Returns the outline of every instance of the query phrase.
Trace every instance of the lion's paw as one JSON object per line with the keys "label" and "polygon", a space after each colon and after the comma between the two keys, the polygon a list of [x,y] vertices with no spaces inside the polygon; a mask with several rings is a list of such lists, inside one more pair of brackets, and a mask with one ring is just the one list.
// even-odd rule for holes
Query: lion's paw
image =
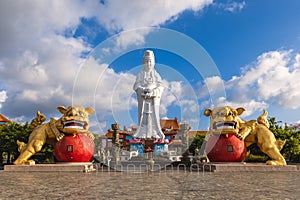
{"label": "lion's paw", "polygon": [[237,133],[235,134],[236,136],[237,137],[241,140],[243,141],[245,138],[242,134]]}
{"label": "lion's paw", "polygon": [[58,133],[60,134],[56,134],[56,140],[59,141],[65,136],[63,133]]}
{"label": "lion's paw", "polygon": [[274,160],[269,160],[265,163],[268,165],[286,165],[286,163],[284,162],[282,162]]}
{"label": "lion's paw", "polygon": [[35,161],[33,160],[28,160],[24,162],[26,163],[24,164],[29,165],[35,165]]}

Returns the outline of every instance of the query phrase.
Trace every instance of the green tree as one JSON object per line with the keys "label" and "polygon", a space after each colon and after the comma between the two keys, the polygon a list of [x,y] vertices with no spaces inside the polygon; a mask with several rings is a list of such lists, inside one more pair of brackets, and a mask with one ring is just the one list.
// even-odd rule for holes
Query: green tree
{"label": "green tree", "polygon": [[[292,127],[298,127],[296,126],[289,126],[286,124],[284,124],[280,121],[276,121],[275,117],[273,117],[268,119],[270,126],[270,131],[274,133],[276,139],[285,140],[286,140],[286,142],[281,152],[286,159],[287,160],[293,162],[300,162],[300,130],[298,130]],[[265,154],[260,151],[259,147],[255,144],[254,144],[247,148],[253,156],[254,155],[265,156]]]}
{"label": "green tree", "polygon": [[[29,138],[29,136],[32,131],[29,124],[28,123],[22,124],[14,122],[10,122],[5,126],[1,126],[0,129],[0,152],[2,152],[6,155],[8,164],[12,163],[14,159],[16,159],[19,155],[18,149],[17,140],[27,143]],[[38,163],[46,163],[53,162],[54,160],[53,153],[54,149],[53,146],[46,144],[42,149],[42,150],[34,155],[31,159],[35,160],[37,164]]]}
{"label": "green tree", "polygon": [[195,150],[197,148],[200,150],[203,143],[205,139],[205,135],[199,135],[197,134],[193,139],[191,145],[189,147],[189,152],[193,153],[194,156]]}
{"label": "green tree", "polygon": [[30,128],[28,122],[23,125],[20,124],[15,122],[10,122],[6,125],[0,127],[0,152],[2,152],[6,153],[7,157],[7,162],[11,164],[11,157],[17,157],[19,153],[18,154],[18,149],[17,142],[16,144],[17,139],[24,142],[27,142],[29,135],[30,134],[32,130]]}
{"label": "green tree", "polygon": [[93,133],[95,139],[94,140],[95,147],[94,154],[94,158],[93,156],[94,161],[99,162],[100,162],[100,158],[98,154],[99,151],[100,153],[101,148],[102,148],[100,139],[98,134]]}
{"label": "green tree", "polygon": [[296,126],[290,125],[290,126],[285,123],[284,125],[280,125],[278,124],[282,122],[277,122],[274,118],[270,118],[269,122],[270,124],[270,129],[274,134],[277,139],[286,140],[286,143],[281,151],[285,158],[290,161],[295,162],[300,162],[300,130],[298,129],[293,128],[298,126]]}
{"label": "green tree", "polygon": [[35,161],[37,163],[54,163],[55,158],[54,157],[54,148],[53,146],[49,144],[45,144],[41,150],[42,151],[38,152],[34,155],[33,155],[31,159]]}

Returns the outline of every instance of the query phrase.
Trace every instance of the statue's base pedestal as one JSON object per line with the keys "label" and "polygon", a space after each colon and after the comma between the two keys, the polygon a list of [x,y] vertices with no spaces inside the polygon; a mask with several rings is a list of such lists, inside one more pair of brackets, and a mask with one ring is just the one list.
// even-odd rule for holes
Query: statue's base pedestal
{"label": "statue's base pedestal", "polygon": [[137,150],[139,155],[143,155],[146,153],[154,152],[154,155],[159,155],[163,152],[168,151],[168,148],[169,140],[161,138],[152,139],[148,138],[134,138],[130,140],[129,139],[130,150]]}
{"label": "statue's base pedestal", "polygon": [[4,171],[19,172],[60,172],[64,171],[77,172],[83,172],[86,168],[90,168],[92,165],[92,163],[90,162],[63,162],[65,163],[48,164],[44,164],[26,165],[5,165],[4,167]]}
{"label": "statue's base pedestal", "polygon": [[278,166],[267,165],[264,163],[246,163],[228,162],[224,163],[220,162],[212,162],[208,163],[204,163],[200,164],[199,165],[198,169],[194,167],[194,170],[202,171],[215,172],[268,172],[273,171],[277,172],[288,171],[296,171],[298,170],[296,165],[292,165]]}

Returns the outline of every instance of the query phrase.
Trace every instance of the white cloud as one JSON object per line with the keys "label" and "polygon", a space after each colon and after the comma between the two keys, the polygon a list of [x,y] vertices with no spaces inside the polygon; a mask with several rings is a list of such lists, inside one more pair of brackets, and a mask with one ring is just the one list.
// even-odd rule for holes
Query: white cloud
{"label": "white cloud", "polygon": [[[247,111],[243,113],[243,117],[249,116],[256,112],[261,112],[264,108],[269,108],[273,106],[277,106],[282,109],[300,109],[300,84],[299,80],[300,74],[299,62],[300,54],[296,53],[292,50],[278,50],[263,53],[252,63],[242,68],[242,72],[240,76],[234,76],[229,80],[225,82],[226,96],[221,96],[213,102],[211,106],[215,107],[228,105],[234,107],[244,107]],[[198,85],[202,92],[199,96],[199,98],[203,98],[208,95],[206,87],[210,87],[212,91],[218,90],[217,84],[223,82],[219,77],[210,77],[204,80],[205,85],[200,83]],[[210,101],[204,99],[201,103],[200,108],[204,109],[210,106]]]}
{"label": "white cloud", "polygon": [[93,7],[97,7],[96,1],[84,1],[76,0],[72,1],[68,0],[64,1],[54,0],[50,2],[45,2],[36,0],[32,0],[17,2],[6,0],[0,1],[0,16],[1,30],[0,28],[1,36],[0,40],[1,46],[0,51],[0,55],[4,57],[9,56],[14,52],[23,51],[27,49],[33,50],[34,47],[39,53],[40,47],[43,43],[44,38],[49,38],[51,42],[56,40],[51,38],[58,34],[64,34],[65,31],[70,30],[75,30],[79,23],[82,17],[91,17],[93,13]]}
{"label": "white cloud", "polygon": [[28,116],[39,108],[44,112],[56,113],[55,106],[71,104],[72,90],[73,81],[78,67],[82,61],[81,54],[91,49],[83,40],[64,36],[66,32],[73,32],[81,22],[80,21],[82,17],[88,18],[92,16],[94,6],[91,4],[97,5],[97,1],[55,1],[47,2],[30,0],[18,2],[6,1],[0,1],[0,21],[1,25],[0,32],[0,77],[2,86],[7,92],[8,97],[2,109],[13,118],[21,114]]}
{"label": "white cloud", "polygon": [[167,117],[168,107],[172,105],[178,105],[179,102],[181,97],[182,87],[182,82],[172,81],[169,82],[165,80],[163,80],[165,87],[165,88],[162,94],[160,108],[160,112],[161,116],[163,116]]}
{"label": "white cloud", "polygon": [[6,91],[0,91],[0,110],[2,106],[2,102],[3,103],[6,101],[7,97]]}
{"label": "white cloud", "polygon": [[172,81],[168,83],[168,87],[171,92],[177,96],[177,99],[179,96],[180,98],[183,92],[183,83],[180,81]]}
{"label": "white cloud", "polygon": [[116,39],[116,43],[115,46],[116,46],[114,50],[117,51],[125,49],[131,44],[138,45],[144,44],[145,40],[144,36],[148,34],[149,32],[148,30],[142,29],[141,30],[137,30],[133,32],[121,32]]}
{"label": "white cloud", "polygon": [[[215,105],[215,101],[218,101],[218,98],[226,96],[225,86],[225,82],[223,81],[221,77],[217,76],[212,76],[214,77],[208,77],[203,80],[203,82],[198,82],[196,85],[197,96],[199,100],[200,102],[201,100],[200,106],[199,104],[200,109],[206,109],[211,104]],[[209,100],[206,99],[209,98]]]}
{"label": "white cloud", "polygon": [[218,8],[232,13],[241,11],[246,6],[246,2],[244,1],[240,1],[230,0],[225,3],[221,3],[215,2],[214,5],[215,6]]}
{"label": "white cloud", "polygon": [[[59,115],[55,108],[60,105],[68,106],[74,101],[89,106],[94,103],[100,114],[104,117],[111,113],[111,109],[115,110],[130,109],[138,104],[132,96],[132,87],[135,77],[129,73],[117,73],[112,69],[105,70],[108,65],[97,60],[88,60],[84,63],[83,54],[92,50],[90,44],[83,40],[84,36],[77,38],[73,37],[76,30],[81,24],[83,18],[88,19],[95,18],[111,33],[143,27],[159,26],[169,21],[175,20],[184,10],[200,11],[204,7],[212,3],[212,0],[183,0],[175,2],[170,0],[163,1],[157,0],[149,2],[145,2],[134,0],[119,1],[115,0],[105,1],[103,5],[98,1],[67,0],[63,1],[55,0],[48,2],[32,0],[18,2],[3,0],[0,4],[0,44],[0,71],[1,89],[5,89],[0,94],[0,105],[5,113],[12,119],[30,120],[35,114],[36,110],[40,110],[48,116]],[[126,37],[121,33],[116,42],[116,47],[125,48],[129,45],[143,43],[148,32],[142,31]],[[175,104],[178,100],[176,96],[182,92],[180,87],[187,87],[173,81],[170,85],[171,90],[162,106],[166,114],[168,107]],[[85,76],[78,76],[78,81],[83,84],[75,84],[76,94],[72,93],[79,66],[84,64],[89,66]],[[190,106],[191,111],[196,110],[195,106]],[[112,79],[117,84],[112,84]],[[101,122],[101,127],[105,126]],[[186,105],[190,104],[187,100]]]}
{"label": "white cloud", "polygon": [[246,2],[244,1],[240,2],[232,2],[226,5],[225,10],[230,11],[228,12],[232,12],[241,11],[243,9],[246,4]]}
{"label": "white cloud", "polygon": [[132,108],[137,107],[137,102],[133,95],[133,87],[135,80],[135,76],[129,72],[123,73],[124,72],[116,73],[113,68],[108,68],[108,64],[102,64],[101,60],[96,60],[92,57],[89,57],[78,72],[78,75],[75,82],[72,100],[74,104],[94,106],[96,119],[90,121],[97,127],[92,127],[92,128],[102,132],[104,124],[109,126],[109,120],[112,124],[115,120],[122,124],[126,124],[130,123],[130,117],[129,113]]}
{"label": "white cloud", "polygon": [[78,75],[74,86],[73,97],[73,102],[76,104],[94,104],[100,112],[108,112],[111,110],[120,110],[129,109],[126,105],[127,103],[130,108],[132,106],[129,102],[135,103],[130,99],[133,92],[133,85],[135,80],[135,76],[130,73],[116,73],[113,68],[108,68],[108,64],[101,64],[101,61],[93,59],[93,57],[89,57],[84,64],[82,68],[78,71]]}
{"label": "white cloud", "polygon": [[295,109],[300,108],[300,94],[299,90],[300,86],[299,77],[300,77],[299,60],[299,54],[292,51],[279,50],[277,51],[272,51],[264,53],[257,58],[255,62],[243,68],[241,76],[235,76],[230,80],[226,82],[226,88],[227,98],[219,100],[219,103],[223,104],[240,105],[250,111],[244,115],[249,115],[256,110],[265,108],[271,105],[276,105],[288,109]]}
{"label": "white cloud", "polygon": [[[179,0],[175,2],[172,0],[153,0],[150,2],[146,2],[138,0],[112,0],[106,1],[100,7],[98,11],[97,18],[100,24],[101,24],[111,33],[116,33],[122,31],[130,30],[138,28],[148,27],[159,26],[169,21],[176,20],[179,15],[184,11],[189,10],[196,12],[211,4],[212,4],[213,0]],[[119,35],[116,44],[117,49],[126,47],[131,44],[139,44],[144,42],[144,38],[148,33],[148,31],[135,31],[133,35],[129,35],[125,33],[126,37],[125,38],[123,33]]]}
{"label": "white cloud", "polygon": [[267,108],[268,106],[268,104],[262,101],[263,102],[259,102],[252,99],[248,101],[244,102],[233,101],[229,101],[225,98],[224,97],[220,97],[215,103],[215,107],[222,106],[230,106],[234,108],[242,107],[245,108],[245,112],[243,113],[243,117],[247,117],[251,115],[257,111],[262,111],[262,110]]}
{"label": "white cloud", "polygon": [[[17,69],[18,73],[18,80],[26,84],[33,85],[39,83],[39,85],[44,85],[48,80],[48,76],[46,72],[45,66],[39,64],[39,60],[38,55],[36,52],[31,52],[27,50],[20,56],[20,58],[15,65]],[[15,72],[11,71],[10,73],[13,73],[15,77]]]}
{"label": "white cloud", "polygon": [[[156,26],[163,24],[167,21],[175,18],[183,11],[187,10],[199,11],[205,6],[211,4],[213,0],[199,0],[179,1],[175,3],[172,0],[151,2],[149,7],[149,2],[133,1],[115,1],[117,0],[105,1],[103,5],[98,1],[93,1],[69,0],[63,1],[55,0],[45,3],[44,1],[32,0],[17,2],[5,0],[0,2],[0,19],[1,27],[0,31],[1,35],[0,40],[0,77],[4,88],[8,90],[7,110],[11,109],[12,105],[30,104],[30,102],[37,102],[40,98],[49,103],[45,108],[56,107],[55,103],[63,104],[70,102],[72,95],[73,83],[78,67],[83,61],[81,57],[82,53],[91,50],[89,45],[79,38],[72,38],[75,31],[80,24],[82,18],[88,19],[94,17],[109,31],[113,33],[123,30],[127,30],[139,27]],[[121,34],[117,41],[117,45],[123,47],[135,43],[143,43],[146,32],[142,32],[125,38]],[[106,74],[107,79],[115,78],[113,73],[111,74]],[[18,113],[27,111],[18,105]],[[57,99],[55,96],[60,97],[65,96],[62,100]],[[32,109],[36,106],[31,106]]]}
{"label": "white cloud", "polygon": [[297,54],[295,57],[295,61],[293,65],[294,68],[300,68],[300,54]]}
{"label": "white cloud", "polygon": [[116,31],[133,29],[138,27],[153,26],[157,26],[162,24],[171,19],[178,17],[179,14],[184,11],[187,10],[199,11],[204,7],[212,3],[212,0],[180,0],[175,2],[171,0],[152,0],[151,2],[147,2],[136,0],[124,0],[122,1],[116,0],[105,1],[105,3],[101,7],[98,13],[98,21],[105,26],[107,30],[115,32]]}
{"label": "white cloud", "polygon": [[[166,81],[165,84],[167,86],[163,94],[161,99],[160,112],[161,116],[171,117],[169,118],[177,117],[181,121],[185,121],[189,123],[192,127],[196,128],[198,125],[200,116],[199,103],[196,95],[194,90],[188,82],[178,81]],[[170,114],[172,115],[174,110],[177,110],[176,116],[169,116]]]}
{"label": "white cloud", "polygon": [[168,108],[168,107],[172,106],[176,106],[180,107],[182,113],[181,114],[189,112],[189,113],[193,113],[198,112],[198,105],[196,96],[194,96],[194,99],[191,91],[191,86],[186,83],[184,83],[180,81],[169,81],[171,82],[164,81],[167,86],[162,96],[161,105],[161,112],[163,115],[167,114]]}
{"label": "white cloud", "polygon": [[257,95],[259,99],[266,101],[270,103],[274,103],[286,108],[295,109],[300,107],[300,91],[299,93],[300,84],[299,80],[300,72],[299,68],[294,67],[298,65],[297,60],[300,54],[296,54],[291,51],[270,51],[272,52],[267,52],[258,57],[256,61],[249,71],[242,75],[241,79],[243,83],[247,82],[247,86],[242,84],[241,86],[246,86],[246,87],[256,89]]}
{"label": "white cloud", "polygon": [[[127,73],[115,73],[113,69],[108,69],[103,75],[101,82],[99,82],[99,88],[97,91],[96,98],[102,103],[101,107],[106,108],[110,108],[110,110],[130,110],[133,105],[129,104],[135,102],[131,99],[134,92],[133,90],[133,86],[135,81],[135,77],[133,74]],[[114,84],[111,83],[112,79],[114,83]]]}
{"label": "white cloud", "polygon": [[8,98],[7,97],[6,91],[0,91],[0,101],[1,103],[6,102],[4,101]]}
{"label": "white cloud", "polygon": [[37,102],[37,100],[40,100],[38,95],[37,91],[31,90],[25,90],[20,94],[18,95],[19,99],[25,101],[27,100],[33,102]]}
{"label": "white cloud", "polygon": [[201,110],[205,110],[207,108],[214,108],[222,106],[230,106],[234,108],[236,108],[243,107],[245,110],[242,115],[242,118],[250,116],[257,112],[261,112],[269,107],[268,103],[267,103],[263,101],[257,101],[254,99],[250,99],[246,101],[241,101],[237,99],[236,99],[232,101],[228,100],[229,99],[224,97],[220,97],[215,101],[214,101],[212,106],[211,103],[209,100],[203,101],[201,102],[200,107]]}
{"label": "white cloud", "polygon": [[223,91],[224,82],[223,81],[221,78],[222,77],[216,76],[212,76],[214,77],[209,77],[204,80],[204,82],[210,93],[218,93]]}
{"label": "white cloud", "polygon": [[181,101],[180,102],[183,108],[182,109],[183,112],[188,112],[195,113],[199,111],[198,104],[198,103],[193,100],[187,100],[185,99]]}

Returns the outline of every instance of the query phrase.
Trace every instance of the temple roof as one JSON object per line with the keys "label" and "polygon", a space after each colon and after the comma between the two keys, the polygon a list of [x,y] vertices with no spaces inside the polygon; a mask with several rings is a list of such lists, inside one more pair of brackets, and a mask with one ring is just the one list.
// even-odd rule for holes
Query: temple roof
{"label": "temple roof", "polygon": [[178,130],[180,129],[180,124],[177,118],[176,117],[173,119],[160,119],[160,124],[162,129]]}
{"label": "temple roof", "polygon": [[[176,117],[173,119],[160,119],[160,124],[164,134],[167,135],[177,135],[180,128],[180,124],[177,118]],[[139,126],[133,126],[129,128],[124,127],[124,130],[119,130],[120,139],[121,138],[123,137],[120,135],[133,135],[138,127]],[[188,137],[191,138],[195,137],[197,135],[206,135],[207,131],[198,130],[196,131],[188,131]],[[106,138],[111,139],[113,136],[113,130],[109,129],[105,135],[102,135],[98,138]]]}
{"label": "temple roof", "polygon": [[9,120],[4,116],[1,114],[0,115],[0,122],[10,122],[10,120]]}
{"label": "temple roof", "polygon": [[[106,138],[111,139],[113,136],[113,130],[109,129],[108,129],[107,133],[104,135],[102,135],[98,138],[104,138],[102,139]],[[119,130],[119,135],[132,135],[134,132],[131,131]]]}
{"label": "temple roof", "polygon": [[[176,117],[173,119],[160,119],[160,124],[163,131],[165,135],[172,135],[177,134],[177,132],[180,128],[180,124],[177,118]],[[138,126],[133,126],[130,128],[124,127],[124,130],[119,130],[119,134],[122,135],[132,135],[137,130]],[[105,135],[100,136],[100,138],[107,138],[111,139],[113,136],[113,130],[109,129]]]}

